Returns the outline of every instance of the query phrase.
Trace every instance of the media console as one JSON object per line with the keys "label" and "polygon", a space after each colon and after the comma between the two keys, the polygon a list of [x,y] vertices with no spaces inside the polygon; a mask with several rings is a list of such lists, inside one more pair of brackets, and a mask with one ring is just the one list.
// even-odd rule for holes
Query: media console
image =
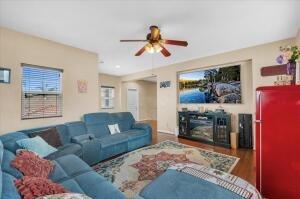
{"label": "media console", "polygon": [[230,140],[231,124],[231,115],[224,112],[208,112],[202,113],[195,111],[184,111],[178,112],[179,126],[179,133],[178,137],[190,139],[202,142],[209,144],[230,148],[231,146]]}

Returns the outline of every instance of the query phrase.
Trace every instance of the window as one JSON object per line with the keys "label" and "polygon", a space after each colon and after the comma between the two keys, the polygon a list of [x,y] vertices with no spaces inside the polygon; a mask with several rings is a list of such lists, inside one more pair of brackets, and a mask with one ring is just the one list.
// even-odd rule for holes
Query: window
{"label": "window", "polygon": [[102,86],[101,87],[101,108],[104,109],[113,109],[114,107],[115,88],[114,87]]}
{"label": "window", "polygon": [[52,117],[57,117],[62,116],[62,70],[44,67],[35,66],[27,64],[22,64],[22,111],[21,118],[24,119],[45,118]]}

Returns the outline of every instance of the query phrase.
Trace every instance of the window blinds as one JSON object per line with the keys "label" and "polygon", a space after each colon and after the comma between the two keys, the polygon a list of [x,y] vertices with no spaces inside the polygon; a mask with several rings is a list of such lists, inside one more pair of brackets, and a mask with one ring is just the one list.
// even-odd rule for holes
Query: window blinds
{"label": "window blinds", "polygon": [[101,108],[104,109],[113,109],[114,107],[114,99],[115,95],[114,91],[115,93],[114,87],[102,86],[101,87]]}
{"label": "window blinds", "polygon": [[62,70],[36,66],[31,65],[27,64],[22,64],[22,101],[22,113],[21,118],[24,119],[42,118],[53,117],[57,117],[62,116],[62,74]]}

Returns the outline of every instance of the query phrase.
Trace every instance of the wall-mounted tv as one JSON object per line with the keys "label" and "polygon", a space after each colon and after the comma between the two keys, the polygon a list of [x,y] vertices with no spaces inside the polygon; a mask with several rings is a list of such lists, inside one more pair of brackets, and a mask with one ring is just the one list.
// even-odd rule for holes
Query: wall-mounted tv
{"label": "wall-mounted tv", "polygon": [[189,104],[212,103],[220,103],[237,104],[242,102],[241,90],[240,73],[240,65],[232,65],[234,66],[211,68],[213,69],[198,70],[187,72],[180,73],[178,76],[179,88],[179,102],[182,104]]}

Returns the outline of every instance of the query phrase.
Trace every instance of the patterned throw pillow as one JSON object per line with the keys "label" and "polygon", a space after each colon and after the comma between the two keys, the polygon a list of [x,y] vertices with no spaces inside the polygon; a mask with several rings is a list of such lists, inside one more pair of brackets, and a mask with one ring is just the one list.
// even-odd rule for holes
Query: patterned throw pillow
{"label": "patterned throw pillow", "polygon": [[24,150],[22,151],[21,151],[16,155],[15,159],[11,161],[11,165],[24,174],[22,175],[29,176],[47,178],[54,168],[54,164],[51,161],[41,158],[33,152]]}
{"label": "patterned throw pillow", "polygon": [[118,124],[114,124],[112,125],[108,125],[109,130],[112,135],[118,133],[120,133],[119,125]]}
{"label": "patterned throw pillow", "polygon": [[91,199],[91,198],[85,195],[76,193],[64,193],[62,194],[57,194],[45,196],[39,197],[36,199]]}
{"label": "patterned throw pillow", "polygon": [[50,145],[56,148],[57,148],[62,145],[60,138],[60,137],[56,128],[54,127],[52,128],[51,128],[39,131],[34,132],[29,134],[29,137],[33,138],[34,137],[39,136],[43,139]]}
{"label": "patterned throw pillow", "polygon": [[66,193],[68,192],[62,185],[55,183],[48,179],[37,177],[36,177],[25,176],[20,179],[15,180],[15,185],[23,199],[34,199],[38,197],[43,196],[55,194]]}

